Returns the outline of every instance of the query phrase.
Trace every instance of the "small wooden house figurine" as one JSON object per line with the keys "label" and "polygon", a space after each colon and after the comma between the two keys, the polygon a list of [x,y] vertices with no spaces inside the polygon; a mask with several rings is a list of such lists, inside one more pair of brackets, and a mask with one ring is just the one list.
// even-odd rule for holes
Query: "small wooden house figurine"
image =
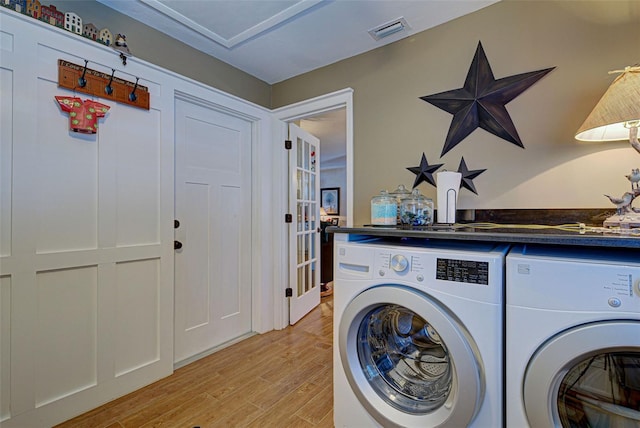
{"label": "small wooden house figurine", "polygon": [[99,31],[98,41],[106,45],[106,46],[110,46],[113,42],[113,35],[111,31],[107,28],[104,28]]}
{"label": "small wooden house figurine", "polygon": [[38,20],[41,16],[41,4],[39,0],[27,0],[26,2],[26,6],[27,14],[32,17]]}
{"label": "small wooden house figurine", "polygon": [[57,10],[57,8],[53,5],[48,6],[42,6],[41,10],[42,12],[42,20],[52,25],[59,27],[63,27],[64,23],[65,17],[63,13]]}
{"label": "small wooden house figurine", "polygon": [[83,25],[83,36],[95,41],[98,39],[98,29],[94,24],[90,23]]}
{"label": "small wooden house figurine", "polygon": [[64,27],[66,30],[79,35],[82,35],[82,29],[83,31],[82,23],[82,19],[76,14],[72,12],[67,12],[64,16]]}

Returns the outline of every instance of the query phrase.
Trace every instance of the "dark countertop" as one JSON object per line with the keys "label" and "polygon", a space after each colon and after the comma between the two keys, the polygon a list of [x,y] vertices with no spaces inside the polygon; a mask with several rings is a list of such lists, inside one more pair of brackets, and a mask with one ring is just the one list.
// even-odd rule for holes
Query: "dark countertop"
{"label": "dark countertop", "polygon": [[534,244],[621,248],[633,248],[640,249],[640,229],[633,229],[626,232],[586,226],[581,232],[576,224],[575,230],[562,230],[549,225],[542,228],[529,228],[523,225],[509,225],[509,227],[492,227],[488,228],[483,226],[456,224],[455,226],[439,225],[423,228],[409,228],[398,226],[374,226],[344,227],[332,226],[327,228],[328,233],[338,233],[375,237],[384,237],[389,239],[414,238],[513,243],[514,244]]}

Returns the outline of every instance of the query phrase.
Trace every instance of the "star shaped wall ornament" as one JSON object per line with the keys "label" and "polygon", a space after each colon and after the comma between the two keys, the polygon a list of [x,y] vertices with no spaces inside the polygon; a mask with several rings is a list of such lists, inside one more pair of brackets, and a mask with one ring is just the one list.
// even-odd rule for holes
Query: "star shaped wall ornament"
{"label": "star shaped wall ornament", "polygon": [[423,152],[421,160],[420,165],[416,167],[409,167],[406,169],[417,175],[416,176],[413,186],[414,190],[421,182],[425,181],[434,186],[436,186],[435,180],[432,174],[444,164],[439,164],[429,165],[425,155]]}
{"label": "star shaped wall ornament", "polygon": [[462,157],[458,168],[458,172],[462,174],[461,181],[461,186],[469,190],[475,194],[478,194],[476,190],[475,186],[472,180],[477,177],[482,173],[486,171],[486,169],[474,170],[469,170],[463,157]]}
{"label": "star shaped wall ornament", "polygon": [[504,106],[511,101],[556,67],[511,76],[499,79],[495,79],[481,43],[479,41],[475,55],[467,75],[463,88],[421,97],[421,99],[433,105],[454,115],[442,152],[441,157],[458,144],[472,132],[479,127],[520,147],[524,148],[511,117]]}

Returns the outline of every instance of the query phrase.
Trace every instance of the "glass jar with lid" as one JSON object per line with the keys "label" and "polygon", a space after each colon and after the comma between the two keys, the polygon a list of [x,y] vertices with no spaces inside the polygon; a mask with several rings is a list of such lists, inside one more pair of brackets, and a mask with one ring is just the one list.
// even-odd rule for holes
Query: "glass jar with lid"
{"label": "glass jar with lid", "polygon": [[379,195],[375,196],[371,199],[371,223],[374,225],[397,225],[397,214],[398,206],[396,198],[390,195],[386,190],[382,190]]}
{"label": "glass jar with lid", "polygon": [[401,224],[400,215],[400,210],[399,208],[402,200],[410,195],[412,193],[402,184],[401,184],[392,192],[390,192],[390,195],[396,198],[397,203],[398,207],[397,214],[397,219],[396,224]]}
{"label": "glass jar with lid", "polygon": [[411,195],[403,199],[400,204],[400,217],[402,225],[417,226],[427,226],[433,224],[434,205],[432,200],[420,194],[419,189],[414,189],[411,194]]}

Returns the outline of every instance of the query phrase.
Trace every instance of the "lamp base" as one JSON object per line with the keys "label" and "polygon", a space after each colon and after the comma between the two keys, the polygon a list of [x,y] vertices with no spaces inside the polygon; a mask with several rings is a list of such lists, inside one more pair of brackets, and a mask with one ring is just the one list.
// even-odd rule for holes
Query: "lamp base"
{"label": "lamp base", "polygon": [[604,221],[603,226],[606,227],[618,227],[627,229],[630,228],[636,228],[640,227],[640,213],[632,212],[621,214],[616,214],[609,217]]}

